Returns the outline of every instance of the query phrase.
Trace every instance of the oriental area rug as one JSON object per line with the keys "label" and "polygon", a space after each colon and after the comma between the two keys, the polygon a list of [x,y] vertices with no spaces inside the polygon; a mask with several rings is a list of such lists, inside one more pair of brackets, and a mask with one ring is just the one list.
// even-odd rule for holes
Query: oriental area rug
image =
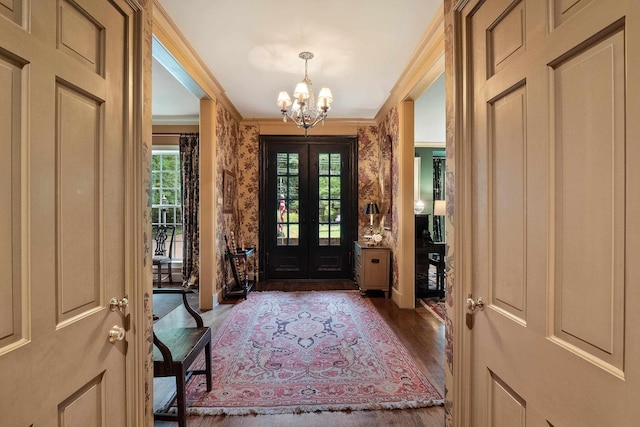
{"label": "oriental area rug", "polygon": [[418,368],[406,349],[378,313],[372,303],[355,291],[321,291],[315,292],[255,292],[248,295],[248,299],[237,304],[212,338],[213,391],[207,392],[203,377],[194,376],[187,387],[187,406],[190,414],[234,415],[292,413],[329,411],[417,408],[443,404],[443,397],[429,380]]}
{"label": "oriental area rug", "polygon": [[424,307],[430,312],[442,323],[446,323],[445,318],[446,316],[445,305],[444,301],[434,300],[435,299],[420,298],[419,300],[420,304]]}

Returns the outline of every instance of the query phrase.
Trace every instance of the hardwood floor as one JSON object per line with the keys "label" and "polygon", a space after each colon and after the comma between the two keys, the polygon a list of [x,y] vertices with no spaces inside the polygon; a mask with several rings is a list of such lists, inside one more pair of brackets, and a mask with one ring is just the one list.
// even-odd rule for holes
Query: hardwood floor
{"label": "hardwood floor", "polygon": [[[444,426],[444,406],[407,410],[384,410],[271,415],[247,416],[191,416],[188,420],[189,427],[203,427],[218,426],[241,427],[259,426],[261,427],[316,426],[320,427],[341,426],[355,427],[360,426],[428,426],[439,427]],[[415,310],[401,310],[389,299],[385,299],[382,294],[367,294],[380,314],[394,331],[416,362],[417,366],[429,377],[440,392],[444,395],[444,334],[445,328],[432,314],[419,304]],[[297,291],[356,289],[354,283],[350,282],[262,282],[258,284],[257,291]],[[218,305],[212,310],[201,313],[205,322],[215,329],[228,315],[233,306],[233,301]],[[189,322],[189,317],[180,306],[158,321],[157,327],[162,327],[162,321],[175,326]],[[162,401],[168,394],[176,391],[172,383],[163,383],[157,378],[154,382],[154,401]],[[154,427],[175,427],[178,423],[162,421],[155,421]]]}

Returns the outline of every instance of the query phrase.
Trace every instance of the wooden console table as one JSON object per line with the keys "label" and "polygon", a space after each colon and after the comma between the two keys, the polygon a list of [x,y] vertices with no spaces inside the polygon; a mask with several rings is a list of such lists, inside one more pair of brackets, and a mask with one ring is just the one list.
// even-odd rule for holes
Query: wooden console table
{"label": "wooden console table", "polygon": [[379,290],[384,292],[385,298],[388,297],[390,290],[389,286],[390,264],[390,248],[383,246],[368,246],[361,242],[354,241],[354,270],[355,280],[360,290],[363,294],[368,290]]}

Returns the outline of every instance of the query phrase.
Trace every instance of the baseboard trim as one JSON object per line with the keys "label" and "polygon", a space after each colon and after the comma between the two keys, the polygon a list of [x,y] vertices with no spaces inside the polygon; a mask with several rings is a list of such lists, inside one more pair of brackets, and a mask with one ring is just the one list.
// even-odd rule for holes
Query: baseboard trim
{"label": "baseboard trim", "polygon": [[221,301],[221,292],[214,292],[213,295],[213,307],[215,307],[219,305]]}

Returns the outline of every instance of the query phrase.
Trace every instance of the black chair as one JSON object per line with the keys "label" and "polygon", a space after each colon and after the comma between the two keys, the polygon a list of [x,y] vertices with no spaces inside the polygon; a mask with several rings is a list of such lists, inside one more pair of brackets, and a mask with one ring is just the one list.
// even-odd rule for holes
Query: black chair
{"label": "black chair", "polygon": [[[173,285],[171,268],[172,264],[172,253],[175,234],[175,227],[171,225],[154,225],[152,228],[152,234],[155,244],[155,246],[152,261],[153,266],[157,267],[157,287],[161,288],[162,282],[162,266],[167,264],[169,283]],[[168,241],[168,251],[167,248],[167,239]]]}
{"label": "black chair", "polygon": [[[242,296],[245,300],[252,287],[257,283],[256,270],[256,255],[255,257],[256,248],[252,247],[243,249],[234,247],[232,242],[230,243],[228,238],[225,234],[224,238],[226,243],[225,260],[229,260],[229,265],[232,274],[233,282],[229,283],[228,273],[226,267],[224,271],[223,288],[223,300],[230,296],[237,297]],[[248,268],[249,258],[253,258],[253,280],[249,280]]]}
{"label": "black chair", "polygon": [[[428,258],[428,262],[429,266],[433,265],[436,269],[436,287],[442,298],[444,296],[445,288],[445,271],[446,267],[445,262],[444,250],[434,253],[429,254]],[[442,249],[444,249],[444,244],[442,244]]]}
{"label": "black chair", "polygon": [[[192,290],[180,288],[167,288],[163,289],[153,288],[153,294],[182,294],[183,305],[196,322],[196,327],[188,327],[164,329],[159,329],[154,326],[153,333],[153,341],[154,345],[153,352],[154,377],[175,377],[176,387],[177,413],[171,413],[164,411],[154,412],[154,419],[161,420],[177,421],[179,427],[186,427],[186,385],[192,375],[206,375],[207,392],[212,390],[211,345],[211,328],[204,326],[203,319],[188,303],[187,296]],[[191,366],[204,349],[205,358],[205,369],[191,370]]]}
{"label": "black chair", "polygon": [[[442,298],[445,294],[445,277],[446,271],[445,254],[446,246],[444,242],[433,242],[428,234],[427,236],[415,239],[415,265],[427,266],[427,277],[431,266],[435,266],[436,270],[436,290],[426,289],[421,290],[421,297],[427,297],[436,296]],[[417,286],[416,291],[417,294]]]}

